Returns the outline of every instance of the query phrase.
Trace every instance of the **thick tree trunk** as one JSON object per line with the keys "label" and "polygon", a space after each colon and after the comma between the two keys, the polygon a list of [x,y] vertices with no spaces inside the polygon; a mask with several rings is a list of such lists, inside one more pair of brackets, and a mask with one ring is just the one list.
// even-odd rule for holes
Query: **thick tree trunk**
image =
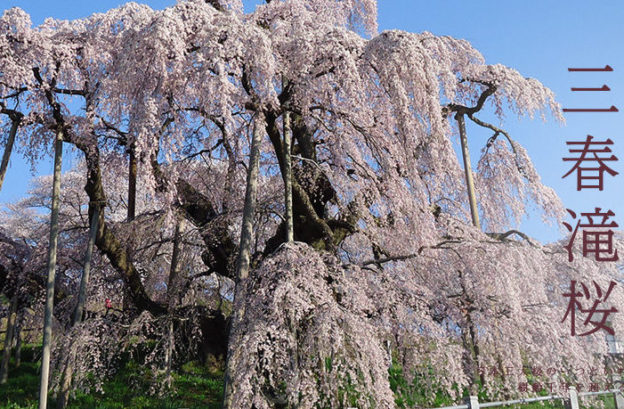
{"label": "thick tree trunk", "polygon": [[[131,260],[127,250],[108,227],[104,217],[103,208],[99,213],[97,234],[95,244],[100,251],[107,256],[113,267],[122,275],[135,306],[141,311],[146,310],[157,315],[166,312],[166,308],[150,299],[144,287],[139,274]],[[100,205],[106,202],[99,163],[99,152],[97,146],[76,144],[84,152],[87,165],[87,182],[85,188],[91,203]],[[90,206],[91,217],[96,207]]]}
{"label": "thick tree trunk", "polygon": [[[334,233],[327,223],[319,214],[308,192],[299,184],[295,178],[291,178],[292,188],[293,213],[299,223],[298,232],[298,240],[312,244],[317,249],[335,250]],[[279,129],[276,125],[276,116],[270,112],[267,115],[267,123],[266,130],[274,148],[280,169],[282,174],[286,174],[286,165],[284,162],[284,148],[282,138]],[[273,249],[278,246],[267,246]]]}
{"label": "thick tree trunk", "polygon": [[5,176],[8,166],[9,161],[12,151],[16,135],[21,119],[21,117],[17,117],[12,119],[12,124],[7,141],[0,166],[0,189],[1,191]]}
{"label": "thick tree trunk", "polygon": [[178,179],[177,184],[177,191],[181,199],[181,203],[182,207],[185,211],[185,217],[190,221],[200,228],[202,236],[206,249],[202,255],[202,259],[207,266],[213,271],[223,276],[234,279],[234,273],[230,267],[230,257],[236,250],[236,245],[229,232],[230,224],[227,218],[223,217],[220,218],[209,199],[186,181],[182,179]]}
{"label": "thick tree trunk", "polygon": [[[180,178],[176,182],[177,193],[180,198],[185,218],[199,227],[206,249],[202,254],[202,260],[209,269],[222,276],[234,279],[234,272],[230,267],[230,257],[236,251],[237,246],[231,236],[228,217],[221,217],[209,199],[184,179]],[[230,144],[224,139],[224,144],[228,157],[228,167],[225,184],[225,191],[229,191],[234,181],[236,166],[235,155]],[[167,191],[167,177],[163,174],[157,161],[153,157],[151,161],[152,170],[157,181],[157,189],[161,191]],[[229,204],[231,197],[224,202],[223,215],[231,208]],[[227,137],[224,130],[223,135]]]}
{"label": "thick tree trunk", "polygon": [[284,147],[283,151],[284,161],[284,169],[285,171],[283,176],[285,195],[285,213],[286,235],[286,242],[292,242],[294,238],[293,209],[292,192],[292,174],[291,151],[292,134],[291,129],[290,112],[285,111],[283,115],[283,143]]}
{"label": "thick tree trunk", "polygon": [[458,123],[459,127],[461,146],[464,166],[467,189],[473,225],[479,229],[481,228],[479,217],[472,171],[467,139],[464,114],[457,113],[455,117]]}
{"label": "thick tree trunk", "polygon": [[39,409],[47,409],[48,384],[51,346],[54,291],[57,250],[59,226],[58,221],[60,202],[61,174],[63,139],[63,132],[58,129],[55,144],[55,153],[52,200],[52,206],[50,224],[50,238],[48,256],[48,271],[46,291],[46,300],[44,318],[41,373],[39,400]]}
{"label": "thick tree trunk", "polygon": [[2,359],[0,366],[0,384],[5,384],[8,379],[8,369],[11,353],[13,342],[13,336],[15,328],[18,299],[17,294],[12,297],[9,312],[7,319],[7,327],[5,335]]}
{"label": "thick tree trunk", "polygon": [[81,279],[77,305],[74,314],[72,326],[82,321],[85,301],[87,292],[93,249],[95,242],[98,229],[99,215],[99,203],[95,203],[94,209],[90,225],[89,238],[86,251],[83,273]]}
{"label": "thick tree trunk", "polygon": [[[147,294],[140,278],[139,274],[131,260],[128,251],[108,227],[104,218],[104,212],[100,210],[98,226],[98,232],[95,243],[98,249],[109,258],[112,266],[121,274],[128,288],[127,293],[135,306],[140,310],[147,310],[156,315],[166,313],[167,307],[152,301]],[[182,204],[188,218],[195,224],[201,227],[212,221],[218,215],[209,200],[183,179],[178,179],[177,184],[178,193],[182,198]],[[87,165],[87,181],[85,189],[92,203],[105,203],[105,197],[99,161],[99,151],[96,145],[86,145],[77,140],[69,140],[84,152]],[[229,256],[236,248],[230,237],[226,226],[218,231],[218,238],[213,235],[208,235],[204,237],[207,247],[214,257],[214,262],[210,267],[223,275],[228,275],[227,263]],[[153,159],[152,164],[154,173],[162,188],[166,188],[165,177],[160,170],[158,163]],[[124,297],[124,305],[129,302],[128,297]],[[94,211],[90,207],[90,212]]]}
{"label": "thick tree trunk", "polygon": [[233,353],[242,349],[233,347],[238,342],[239,334],[238,324],[240,323],[245,312],[245,301],[242,297],[242,293],[249,275],[252,240],[253,236],[253,224],[255,212],[257,191],[257,183],[259,172],[259,165],[260,147],[262,136],[262,128],[264,120],[262,113],[258,112],[254,124],[251,146],[246,188],[239,252],[237,263],[235,293],[230,326],[230,332],[224,383],[224,392],[223,409],[234,409],[233,402],[237,388],[231,381],[231,368],[236,366],[239,356]]}
{"label": "thick tree trunk", "polygon": [[136,193],[137,171],[137,163],[134,147],[130,148],[129,161],[129,169],[128,192],[128,208],[127,217],[129,221],[135,220],[136,210]]}

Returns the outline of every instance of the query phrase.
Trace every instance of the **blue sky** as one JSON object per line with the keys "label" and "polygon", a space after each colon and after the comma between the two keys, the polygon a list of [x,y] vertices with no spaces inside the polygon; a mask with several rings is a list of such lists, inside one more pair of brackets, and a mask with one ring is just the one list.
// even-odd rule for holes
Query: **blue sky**
{"label": "blue sky", "polygon": [[[624,112],[624,48],[620,45],[624,34],[624,3],[615,0],[602,2],[537,0],[523,2],[483,0],[469,2],[458,0],[437,1],[379,0],[379,30],[398,29],[414,32],[429,31],[438,35],[449,35],[467,40],[484,55],[489,64],[499,63],[515,68],[525,76],[537,78],[554,91],[562,106],[573,108],[618,106],[620,113],[566,113],[566,125],[562,126],[551,119],[545,123],[540,120],[518,119],[510,115],[502,125],[517,140],[527,148],[544,182],[556,190],[565,206],[578,212],[592,211],[595,206],[613,210],[617,222],[624,226],[624,194],[621,187],[624,180],[624,168],[620,161],[610,164],[621,175],[605,178],[605,191],[587,190],[577,192],[574,177],[561,178],[570,168],[561,159],[568,155],[565,140],[582,140],[589,133],[599,140],[610,138],[615,142],[614,153],[624,161],[624,140],[622,136]],[[3,9],[17,6],[27,11],[36,25],[46,17],[72,19],[107,10],[124,2],[116,0],[99,0],[95,2],[76,0],[3,0]],[[0,203],[16,200],[25,193],[31,175],[29,166],[20,156],[15,154],[0,195]],[[544,225],[538,217],[531,217],[520,229],[544,242],[553,241],[561,236],[558,227]],[[470,126],[468,131],[474,163],[491,132]],[[610,73],[569,73],[566,67],[598,67],[610,64],[615,70]],[[572,92],[569,87],[599,87],[606,83],[613,91],[592,93]],[[174,4],[176,0],[140,1],[158,9]],[[44,174],[52,171],[51,161],[44,161],[37,166],[36,173]],[[77,154],[68,152],[65,157],[67,167],[78,159]],[[246,2],[247,9],[252,9],[254,2]]]}

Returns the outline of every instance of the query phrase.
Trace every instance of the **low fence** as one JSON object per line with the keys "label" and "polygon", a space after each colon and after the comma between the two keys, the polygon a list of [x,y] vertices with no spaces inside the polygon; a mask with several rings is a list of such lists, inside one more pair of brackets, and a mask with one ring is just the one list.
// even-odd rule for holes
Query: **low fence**
{"label": "low fence", "polygon": [[435,408],[431,409],[476,409],[519,404],[523,404],[535,402],[555,400],[563,400],[566,404],[566,408],[571,409],[579,409],[578,397],[608,395],[613,394],[615,401],[615,409],[624,409],[624,397],[619,389],[614,389],[602,391],[588,392],[578,392],[574,386],[569,387],[567,395],[552,395],[503,401],[491,402],[479,402],[477,396],[471,396],[467,398],[465,404]]}

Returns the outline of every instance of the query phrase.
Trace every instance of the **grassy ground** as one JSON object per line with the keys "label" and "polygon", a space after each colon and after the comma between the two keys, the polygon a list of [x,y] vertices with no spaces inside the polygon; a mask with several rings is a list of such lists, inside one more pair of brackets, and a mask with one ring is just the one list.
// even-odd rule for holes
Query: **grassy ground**
{"label": "grassy ground", "polygon": [[[68,406],[69,409],[176,409],[180,408],[199,409],[220,409],[222,388],[222,373],[212,373],[206,368],[194,362],[187,363],[178,371],[173,374],[173,385],[172,392],[164,396],[149,396],[144,391],[131,387],[131,380],[141,375],[141,368],[130,361],[115,377],[104,384],[104,394],[93,394],[87,395],[78,393]],[[11,364],[8,383],[0,386],[0,409],[29,409],[38,407],[39,363],[32,363],[34,350],[32,347],[25,347],[22,354],[22,365],[17,369]],[[48,407],[55,408],[56,404],[52,395],[49,400]]]}
{"label": "grassy ground", "polygon": [[[389,378],[390,386],[395,396],[396,408],[401,409],[424,408],[438,408],[457,405],[445,390],[429,386],[423,380],[423,376],[415,377],[411,381],[406,378],[402,367],[394,358],[392,365],[389,369]],[[579,398],[579,409],[616,409],[614,394],[605,395]],[[567,409],[562,399],[518,404],[496,407],[507,409]],[[478,399],[481,403],[507,400],[502,398],[490,399],[482,389],[478,394]],[[545,389],[533,396],[545,396],[550,395]],[[467,396],[468,392],[464,390],[459,396]],[[566,395],[560,392],[551,394]]]}
{"label": "grassy ground", "polygon": [[[133,362],[129,362],[116,376],[105,383],[103,394],[77,394],[70,402],[68,409],[178,409],[182,408],[195,409],[220,409],[223,384],[222,373],[210,369],[195,362],[188,362],[173,374],[173,387],[171,392],[163,396],[151,396],[146,393],[147,388],[133,387],[145,374],[145,369]],[[38,408],[39,363],[34,363],[33,355],[40,349],[32,346],[23,347],[22,363],[19,368],[10,367],[8,383],[0,386],[0,409],[34,409]],[[415,382],[410,385],[403,377],[402,369],[396,364],[389,371],[391,387],[395,393],[397,408],[406,409],[416,407],[439,407],[454,404],[442,393],[437,394],[434,402],[425,403],[422,387]],[[610,395],[596,399],[584,399],[579,402],[581,409],[615,409],[614,398]],[[543,403],[535,403],[507,406],[508,409],[565,409],[561,401],[552,401]],[[52,395],[48,404],[48,408],[56,408],[56,403]]]}

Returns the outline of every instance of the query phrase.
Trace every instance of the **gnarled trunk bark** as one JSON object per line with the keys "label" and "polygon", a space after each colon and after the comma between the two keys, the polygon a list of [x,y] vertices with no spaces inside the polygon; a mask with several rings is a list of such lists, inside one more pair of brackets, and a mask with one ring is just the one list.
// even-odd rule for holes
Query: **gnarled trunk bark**
{"label": "gnarled trunk bark", "polygon": [[[104,217],[104,212],[100,211],[98,217],[98,227],[95,242],[98,249],[107,256],[113,266],[122,276],[127,286],[135,306],[141,311],[146,310],[157,315],[166,312],[166,308],[150,299],[141,280],[139,273],[131,261],[127,250],[108,227]],[[101,206],[106,200],[103,187],[99,162],[99,151],[96,145],[85,146],[80,144],[79,148],[84,152],[87,165],[87,182],[85,188],[90,200],[90,217],[94,216],[95,206]]]}
{"label": "gnarled trunk bark", "polygon": [[[309,194],[298,182],[295,178],[291,178],[292,188],[293,214],[293,224],[299,224],[297,230],[298,236],[297,240],[307,242],[318,248],[333,250],[335,247],[333,231],[328,224],[319,214],[319,209],[315,208],[315,204],[311,199]],[[286,175],[285,150],[284,145],[278,128],[276,124],[276,115],[270,112],[267,115],[267,124],[266,129],[273,146],[277,158],[281,173]],[[282,238],[280,242],[276,244],[273,239],[268,241],[265,253],[273,251],[284,239]]]}

